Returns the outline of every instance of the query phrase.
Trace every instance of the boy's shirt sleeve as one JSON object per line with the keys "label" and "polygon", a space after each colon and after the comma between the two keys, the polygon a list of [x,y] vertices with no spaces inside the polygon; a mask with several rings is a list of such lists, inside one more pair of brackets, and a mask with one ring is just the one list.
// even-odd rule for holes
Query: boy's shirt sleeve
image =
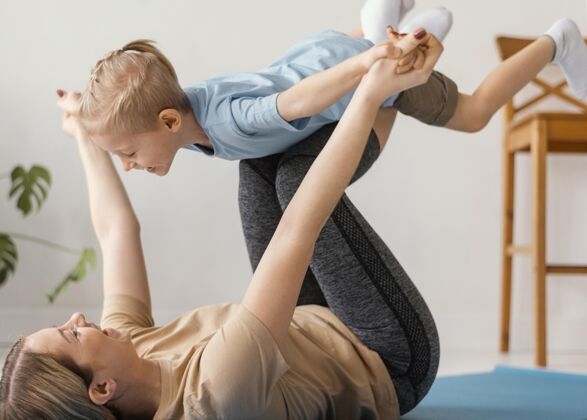
{"label": "boy's shirt sleeve", "polygon": [[281,117],[277,110],[276,101],[278,93],[270,93],[265,96],[245,96],[236,98],[232,97],[225,98],[214,108],[215,114],[214,120],[210,119],[204,129],[212,144],[215,157],[230,160],[257,158],[277,153],[281,153],[310,134],[312,129],[309,125],[311,117],[288,122]]}
{"label": "boy's shirt sleeve", "polygon": [[277,107],[277,98],[280,92],[277,92],[266,96],[230,98],[230,113],[229,118],[234,124],[236,129],[246,135],[251,136],[260,134],[269,133],[284,129],[291,132],[298,132],[303,130],[307,125],[310,119],[309,117],[287,122],[279,113]]}

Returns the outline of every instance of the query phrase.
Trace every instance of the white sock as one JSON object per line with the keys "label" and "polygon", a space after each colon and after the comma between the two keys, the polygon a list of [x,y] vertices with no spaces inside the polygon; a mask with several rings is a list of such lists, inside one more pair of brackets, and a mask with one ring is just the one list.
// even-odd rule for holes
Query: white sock
{"label": "white sock", "polygon": [[415,30],[422,27],[435,36],[438,40],[443,41],[451,28],[453,20],[451,11],[443,7],[436,7],[434,8],[428,9],[414,17],[414,18],[402,25],[400,32],[403,33],[411,33]]}
{"label": "white sock", "polygon": [[388,39],[387,32],[387,26],[391,25],[397,32],[399,23],[406,13],[414,7],[415,0],[366,0],[360,14],[362,28],[365,38],[376,44]]}
{"label": "white sock", "polygon": [[577,98],[582,100],[587,97],[587,46],[584,42],[583,37],[576,23],[570,19],[566,18],[556,21],[546,33],[555,43],[555,53],[553,63],[560,65],[572,92]]}

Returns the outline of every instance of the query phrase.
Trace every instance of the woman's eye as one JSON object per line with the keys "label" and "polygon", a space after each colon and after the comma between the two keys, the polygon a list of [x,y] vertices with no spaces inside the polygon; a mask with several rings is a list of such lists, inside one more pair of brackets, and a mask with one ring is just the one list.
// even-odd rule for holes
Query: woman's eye
{"label": "woman's eye", "polygon": [[74,337],[77,339],[79,336],[80,335],[78,329],[74,327],[74,328],[71,329],[71,331]]}
{"label": "woman's eye", "polygon": [[136,154],[136,152],[131,152],[133,153],[127,154],[128,159],[129,158],[134,157]]}

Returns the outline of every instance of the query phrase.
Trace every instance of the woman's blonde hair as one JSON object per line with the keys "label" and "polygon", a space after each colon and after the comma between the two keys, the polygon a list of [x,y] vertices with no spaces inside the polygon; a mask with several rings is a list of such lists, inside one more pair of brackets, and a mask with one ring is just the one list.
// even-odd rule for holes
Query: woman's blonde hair
{"label": "woman's blonde hair", "polygon": [[17,341],[8,354],[4,365],[0,382],[0,420],[9,420],[53,419],[57,420],[84,419],[96,420],[101,419],[111,420],[117,418],[108,408],[94,404],[88,397],[88,384],[82,372],[74,372],[75,366],[68,367],[64,364],[47,355],[34,353],[23,349],[24,343],[24,337]]}
{"label": "woman's blonde hair", "polygon": [[114,132],[120,134],[134,134],[153,130],[157,127],[158,115],[163,109],[172,108],[183,114],[191,111],[189,100],[180,85],[175,71],[171,63],[155,45],[153,41],[140,39],[130,42],[121,48],[110,52],[97,62],[92,71],[86,90],[82,93],[80,103],[80,121],[85,130],[91,134],[101,134]]}

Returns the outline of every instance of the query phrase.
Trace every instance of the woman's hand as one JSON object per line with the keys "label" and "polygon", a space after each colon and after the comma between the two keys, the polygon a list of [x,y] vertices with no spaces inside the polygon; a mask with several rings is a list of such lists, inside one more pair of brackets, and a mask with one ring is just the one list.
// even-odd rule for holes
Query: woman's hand
{"label": "woman's hand", "polygon": [[422,39],[417,37],[426,32],[422,28],[411,34],[402,34],[395,32],[391,26],[387,26],[388,39],[372,47],[368,50],[362,53],[360,59],[365,72],[369,70],[371,66],[381,59],[399,59],[398,73],[405,73],[413,68],[417,68],[416,64],[422,65],[416,60],[423,55],[421,48]]}
{"label": "woman's hand", "polygon": [[81,94],[78,92],[68,92],[60,89],[56,91],[59,98],[57,102],[58,107],[63,111],[62,122],[62,129],[68,134],[78,141],[80,141],[85,138],[84,132],[77,116],[79,112],[79,102]]}
{"label": "woman's hand", "polygon": [[370,48],[362,53],[360,58],[365,74],[379,59],[396,59],[402,57],[402,50],[396,46],[398,39],[389,37],[391,38],[384,41]]}
{"label": "woman's hand", "polygon": [[395,94],[426,82],[430,76],[434,67],[443,51],[443,47],[441,43],[430,34],[426,34],[419,42],[424,47],[419,49],[418,55],[411,71],[400,74],[398,74],[399,60],[389,59],[381,59],[374,63],[361,82],[358,89],[380,103],[388,97]]}
{"label": "woman's hand", "polygon": [[[413,69],[419,69],[423,65],[425,46],[418,44],[417,47],[404,54],[402,50],[402,56],[398,60],[398,65],[395,71],[399,74],[407,72]],[[388,38],[397,46],[403,42],[401,40],[408,36],[408,34],[395,32],[394,28],[391,26],[387,26],[387,32]],[[414,42],[415,38],[413,38]]]}

